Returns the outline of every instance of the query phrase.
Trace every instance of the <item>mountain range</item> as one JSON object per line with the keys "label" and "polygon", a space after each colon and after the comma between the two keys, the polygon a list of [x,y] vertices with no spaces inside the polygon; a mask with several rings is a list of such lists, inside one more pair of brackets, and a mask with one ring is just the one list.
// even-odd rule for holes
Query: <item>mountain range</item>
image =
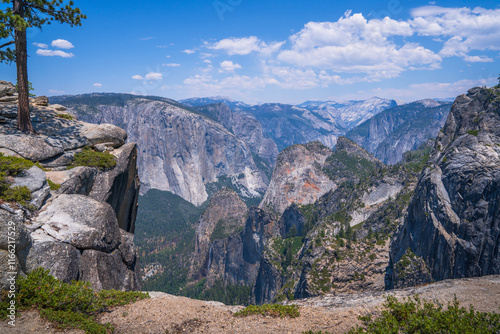
{"label": "mountain range", "polygon": [[395,101],[375,98],[364,101],[335,102],[310,101],[297,105],[271,103],[252,105],[224,98],[194,98],[178,102],[164,98],[114,94],[87,94],[52,98],[52,102],[63,104],[78,118],[88,122],[116,124],[128,132],[130,140],[138,143],[138,167],[142,185],[137,221],[136,240],[141,256],[146,288],[203,299],[214,299],[229,303],[265,302],[306,297],[336,291],[380,290],[385,288],[385,269],[389,264],[390,237],[402,223],[419,175],[433,145],[432,141],[444,124],[452,104],[429,99],[401,105]]}

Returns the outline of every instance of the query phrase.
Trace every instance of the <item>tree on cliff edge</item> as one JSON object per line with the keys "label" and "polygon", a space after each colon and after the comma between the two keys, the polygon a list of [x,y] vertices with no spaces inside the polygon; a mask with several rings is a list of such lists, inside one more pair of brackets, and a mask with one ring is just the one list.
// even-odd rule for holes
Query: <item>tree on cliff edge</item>
{"label": "tree on cliff edge", "polygon": [[[81,20],[87,17],[81,13],[79,8],[73,8],[74,3],[70,0],[68,4],[64,4],[64,0],[1,0],[2,3],[7,4],[7,8],[0,10],[0,40],[5,39],[8,41],[0,43],[0,62],[10,63],[15,60],[17,69],[18,101],[18,128],[25,133],[34,133],[30,118],[29,103],[29,88],[27,70],[27,52],[26,29],[32,27],[41,29],[42,25],[49,24],[54,20],[63,23],[68,23],[70,26],[81,25]],[[9,47],[14,44],[14,50]]]}

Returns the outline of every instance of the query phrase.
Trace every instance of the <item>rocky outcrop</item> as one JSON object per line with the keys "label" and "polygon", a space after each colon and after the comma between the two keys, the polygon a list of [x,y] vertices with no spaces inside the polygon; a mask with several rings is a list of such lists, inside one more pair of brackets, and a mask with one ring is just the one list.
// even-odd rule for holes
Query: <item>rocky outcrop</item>
{"label": "rocky outcrop", "polygon": [[[3,154],[40,162],[44,169],[34,166],[9,179],[10,186],[26,187],[31,192],[31,199],[26,206],[16,203],[0,203],[0,224],[6,225],[0,234],[0,266],[18,275],[27,273],[39,267],[47,268],[53,276],[66,282],[77,280],[89,280],[95,289],[139,290],[141,286],[136,250],[132,239],[136,212],[139,183],[136,164],[137,146],[133,143],[125,144],[126,134],[122,129],[110,124],[96,126],[78,121],[61,106],[49,106],[47,97],[38,97],[30,101],[31,121],[37,134],[32,136],[23,134],[16,129],[16,101],[0,102],[0,114],[5,121],[0,126],[0,147]],[[75,155],[85,146],[98,146],[115,156],[117,163],[115,167],[105,170],[92,167],[79,167],[67,170]],[[15,249],[10,249],[7,236],[1,233],[8,230],[8,225],[16,231]],[[60,185],[59,190],[51,190],[48,180]],[[5,90],[0,81],[0,92]]]}
{"label": "rocky outcrop", "polygon": [[397,106],[383,111],[346,133],[346,137],[356,142],[379,159],[386,164],[394,164],[400,161],[404,152],[416,149],[429,138],[434,138],[445,123],[448,114],[451,107],[450,103],[439,102],[431,99],[427,99],[403,105]]}
{"label": "rocky outcrop", "polygon": [[209,205],[201,217],[196,228],[195,254],[193,260],[190,271],[190,276],[194,279],[198,279],[207,275],[213,261],[213,241],[225,239],[229,236],[239,233],[244,228],[248,210],[244,202],[238,197],[237,193],[229,189],[224,188],[213,196],[210,200]]}
{"label": "rocky outcrop", "polygon": [[[421,175],[405,221],[391,244],[390,263],[388,270],[386,286],[390,288],[399,287],[400,276],[410,274],[416,277],[423,277],[420,282],[415,280],[413,284],[420,284],[429,280],[441,280],[449,278],[480,276],[500,273],[500,109],[500,88],[473,88],[466,94],[457,97],[443,129],[438,135],[429,163]],[[403,261],[408,251],[424,261],[423,265],[417,266],[420,273],[409,273],[408,266],[409,261]]]}
{"label": "rocky outcrop", "polygon": [[208,264],[207,281],[209,284],[217,279],[222,279],[227,284],[253,286],[259,273],[262,255],[266,241],[266,231],[274,222],[273,218],[263,211],[257,208],[253,207],[248,214],[244,229],[238,234],[230,236],[225,239],[215,241],[212,245]]}
{"label": "rocky outcrop", "polygon": [[259,207],[277,214],[281,215],[287,207],[293,203],[304,204],[310,204],[314,202],[323,194],[336,187],[336,185],[322,170],[323,165],[328,157],[332,154],[332,150],[317,142],[313,142],[305,145],[300,144],[294,145],[283,150],[278,157],[269,186]]}
{"label": "rocky outcrop", "polygon": [[[209,117],[198,114],[174,101],[161,98],[146,98],[122,94],[91,94],[56,100],[65,105],[82,120],[93,123],[109,123],[117,125],[127,132],[129,141],[137,143],[141,149],[137,153],[137,161],[141,183],[141,193],[145,194],[150,188],[171,192],[198,206],[210,198],[208,188],[218,190],[222,187],[221,184],[229,185],[245,198],[261,198],[265,191],[267,178],[259,169],[253,159],[251,145],[220,124]],[[230,118],[223,123],[229,127],[233,119]],[[262,145],[266,145],[264,140]]]}

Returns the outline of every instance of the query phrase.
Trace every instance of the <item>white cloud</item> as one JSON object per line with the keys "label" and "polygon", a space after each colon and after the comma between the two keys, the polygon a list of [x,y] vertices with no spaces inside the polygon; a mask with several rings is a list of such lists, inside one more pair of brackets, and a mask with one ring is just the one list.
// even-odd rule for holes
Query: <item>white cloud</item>
{"label": "white cloud", "polygon": [[143,80],[144,78],[142,76],[138,75],[134,75],[133,77],[132,75],[132,79],[139,80]]}
{"label": "white cloud", "polygon": [[211,60],[207,59],[206,59],[202,61],[205,63],[210,64],[213,62]]}
{"label": "white cloud", "polygon": [[227,60],[225,60],[220,63],[221,72],[222,71],[232,72],[236,69],[240,69],[242,68],[240,64],[236,63],[232,63],[234,62]]}
{"label": "white cloud", "polygon": [[162,66],[173,67],[177,67],[181,66],[181,64],[175,63],[166,63],[161,65],[164,65]]}
{"label": "white cloud", "polygon": [[382,79],[396,77],[403,71],[416,68],[424,68],[433,69],[438,68],[442,58],[432,51],[416,43],[404,43],[400,46],[390,38],[397,36],[409,37],[413,34],[412,28],[408,22],[394,20],[387,17],[382,20],[375,19],[369,20],[365,19],[362,14],[355,14],[351,16],[348,12],[336,22],[308,22],[301,31],[291,36],[292,48],[279,52],[278,60],[297,66],[331,70],[338,73],[364,73],[369,81],[377,81]]}
{"label": "white cloud", "polygon": [[470,56],[466,54],[462,54],[461,56],[463,57],[464,61],[469,62],[491,62],[495,61],[493,59],[486,56]]}
{"label": "white cloud", "polygon": [[74,54],[65,52],[60,50],[54,50],[38,49],[36,52],[37,55],[44,56],[59,56],[65,58],[70,58],[74,57]]}
{"label": "white cloud", "polygon": [[468,56],[469,52],[476,50],[480,51],[489,50],[500,50],[500,9],[495,9],[489,10],[478,7],[474,8],[447,8],[435,6],[426,6],[414,9],[411,13],[414,18],[410,22],[415,32],[422,36],[438,36],[442,38],[448,38],[439,53],[443,57],[447,57],[456,56],[464,58],[465,61],[489,61],[484,57]]}
{"label": "white cloud", "polygon": [[192,54],[196,52],[194,50],[186,49],[182,51],[181,52],[188,54]]}
{"label": "white cloud", "polygon": [[54,94],[64,94],[65,92],[66,91],[54,89],[49,89],[49,93]]}
{"label": "white cloud", "polygon": [[53,41],[52,40],[51,46],[54,47],[62,49],[69,49],[74,48],[73,44],[70,42],[66,40],[62,39],[58,39]]}
{"label": "white cloud", "polygon": [[43,43],[39,43],[35,42],[36,43],[31,43],[34,45],[38,47],[38,48],[47,49],[48,47],[48,45]]}
{"label": "white cloud", "polygon": [[146,74],[145,79],[148,80],[162,80],[163,78],[162,74],[161,73],[153,72],[149,72],[151,73]]}
{"label": "white cloud", "polygon": [[101,87],[104,85],[101,83],[94,83],[93,86],[96,87]]}
{"label": "white cloud", "polygon": [[268,45],[264,42],[260,40],[255,36],[249,36],[251,37],[237,38],[229,38],[221,40],[211,45],[206,43],[206,46],[210,49],[219,50],[223,50],[229,55],[246,55],[252,52],[258,52],[267,55],[271,54],[278,51],[285,42],[274,42]]}

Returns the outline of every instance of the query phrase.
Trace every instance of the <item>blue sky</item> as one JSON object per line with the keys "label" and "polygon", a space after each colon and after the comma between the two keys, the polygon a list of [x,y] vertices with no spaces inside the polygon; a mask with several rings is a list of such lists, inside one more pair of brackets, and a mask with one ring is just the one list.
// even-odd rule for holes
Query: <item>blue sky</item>
{"label": "blue sky", "polygon": [[[494,85],[500,71],[500,6],[497,1],[475,1],[472,8],[469,1],[358,1],[346,2],[326,0],[288,1],[274,0],[116,1],[74,0],[76,4],[88,17],[80,28],[57,24],[28,32],[29,76],[37,95],[76,94],[94,92],[117,92],[164,96],[174,99],[220,95],[251,103],[273,102],[300,103],[306,100],[330,100],[365,99],[374,96],[397,99],[408,102],[427,97],[453,97],[476,85]],[[0,79],[15,82],[15,65],[0,64]]]}

